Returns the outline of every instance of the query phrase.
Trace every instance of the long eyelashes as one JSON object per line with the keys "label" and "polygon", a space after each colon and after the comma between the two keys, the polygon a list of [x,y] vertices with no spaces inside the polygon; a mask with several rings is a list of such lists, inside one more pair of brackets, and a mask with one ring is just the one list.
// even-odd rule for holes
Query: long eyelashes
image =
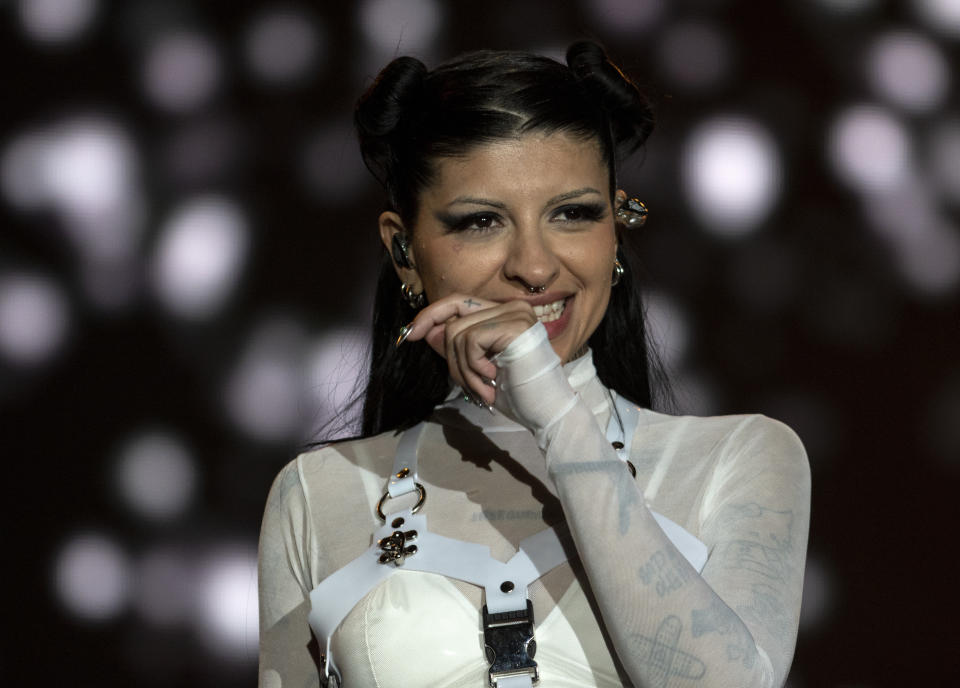
{"label": "long eyelashes", "polygon": [[599,203],[586,203],[569,205],[558,208],[553,214],[552,218],[557,218],[562,215],[567,216],[560,221],[572,222],[577,222],[581,221],[590,222],[596,222],[603,219],[606,215],[606,206]]}
{"label": "long eyelashes", "polygon": [[[458,215],[441,213],[436,216],[445,227],[448,232],[474,232],[481,233],[495,229],[503,224],[502,218],[496,213],[485,211]],[[597,222],[605,218],[607,214],[607,207],[600,203],[567,204],[551,212],[550,221],[565,224],[572,224]]]}
{"label": "long eyelashes", "polygon": [[463,215],[440,215],[439,218],[449,232],[462,232],[471,231],[480,232],[487,231],[496,227],[500,220],[499,216],[494,213],[486,212],[480,212]]}

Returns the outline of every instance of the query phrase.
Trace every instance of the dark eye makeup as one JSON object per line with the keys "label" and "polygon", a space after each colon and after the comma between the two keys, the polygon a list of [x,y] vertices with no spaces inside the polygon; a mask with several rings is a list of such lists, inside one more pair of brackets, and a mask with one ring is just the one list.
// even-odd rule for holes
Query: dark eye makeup
{"label": "dark eye makeup", "polygon": [[[497,213],[485,211],[464,214],[444,213],[438,213],[436,216],[448,232],[454,233],[461,232],[484,232],[495,228],[502,220]],[[551,213],[550,220],[562,223],[596,222],[601,220],[607,215],[607,208],[603,203],[583,203],[569,204],[559,207]]]}

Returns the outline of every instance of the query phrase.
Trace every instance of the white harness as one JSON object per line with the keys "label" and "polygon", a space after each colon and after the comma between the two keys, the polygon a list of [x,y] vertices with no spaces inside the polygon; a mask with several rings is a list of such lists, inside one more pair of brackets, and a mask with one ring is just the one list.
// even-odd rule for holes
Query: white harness
{"label": "white harness", "polygon": [[[490,663],[489,684],[492,688],[529,688],[540,679],[534,655],[532,604],[528,600],[528,586],[567,559],[556,530],[549,528],[523,540],[516,554],[506,564],[490,556],[490,547],[437,535],[428,530],[426,517],[417,513],[425,500],[425,490],[417,479],[417,447],[426,423],[421,423],[402,433],[385,493],[376,509],[383,519],[382,506],[387,499],[418,492],[418,504],[387,516],[385,524],[374,532],[374,544],[364,553],[319,583],[310,593],[311,609],[308,618],[311,628],[323,648],[323,671],[329,685],[340,687],[342,679],[332,656],[331,640],[336,629],[360,600],[401,567],[407,570],[434,573],[484,587],[485,603],[482,614],[487,658]],[[632,403],[613,393],[614,407],[605,433],[621,460],[627,461],[633,436],[639,421],[639,411]],[[652,512],[665,534],[699,573],[707,560],[707,548],[700,540],[666,517]]]}

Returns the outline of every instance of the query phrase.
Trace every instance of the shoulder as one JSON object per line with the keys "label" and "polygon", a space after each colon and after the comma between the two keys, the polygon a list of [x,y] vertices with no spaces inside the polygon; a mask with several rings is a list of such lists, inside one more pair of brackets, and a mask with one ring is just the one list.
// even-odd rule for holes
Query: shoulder
{"label": "shoulder", "polygon": [[712,457],[719,464],[762,464],[767,471],[780,468],[809,473],[806,451],[798,435],[788,426],[782,422],[760,414],[709,416],[674,416],[643,409],[638,430],[661,450],[668,446],[702,461]]}
{"label": "shoulder", "polygon": [[354,472],[359,469],[368,471],[385,476],[390,471],[400,435],[391,430],[371,437],[333,442],[309,449],[295,458],[284,470],[294,467],[305,487],[314,485],[319,482],[328,483],[331,477],[346,472]]}

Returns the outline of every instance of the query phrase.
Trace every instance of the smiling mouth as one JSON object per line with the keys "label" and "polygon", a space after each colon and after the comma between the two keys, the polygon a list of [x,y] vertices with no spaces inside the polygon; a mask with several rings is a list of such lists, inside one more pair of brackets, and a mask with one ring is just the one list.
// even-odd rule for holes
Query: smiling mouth
{"label": "smiling mouth", "polygon": [[534,312],[540,322],[545,323],[553,322],[562,316],[566,303],[566,299],[561,299],[549,304],[533,306]]}

